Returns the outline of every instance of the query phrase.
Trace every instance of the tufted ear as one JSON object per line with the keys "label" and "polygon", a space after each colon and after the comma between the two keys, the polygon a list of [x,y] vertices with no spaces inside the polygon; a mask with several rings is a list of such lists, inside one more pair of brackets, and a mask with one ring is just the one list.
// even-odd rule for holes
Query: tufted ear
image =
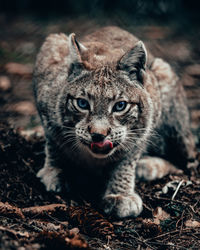
{"label": "tufted ear", "polygon": [[73,75],[74,77],[79,74],[84,69],[81,57],[81,54],[82,52],[87,50],[87,48],[80,43],[77,42],[76,38],[74,33],[73,33],[69,35],[69,71],[68,76]]}
{"label": "tufted ear", "polygon": [[138,41],[135,46],[122,57],[118,63],[118,68],[121,70],[126,71],[129,75],[130,79],[132,79],[136,76],[140,78],[139,80],[141,80],[142,74],[146,67],[147,57],[147,52],[145,46],[142,41]]}

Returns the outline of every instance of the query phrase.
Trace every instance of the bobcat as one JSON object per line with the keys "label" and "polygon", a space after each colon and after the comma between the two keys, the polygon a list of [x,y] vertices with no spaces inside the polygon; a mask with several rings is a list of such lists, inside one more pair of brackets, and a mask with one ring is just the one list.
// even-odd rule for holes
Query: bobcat
{"label": "bobcat", "polygon": [[38,55],[34,72],[34,90],[37,106],[45,132],[46,140],[46,157],[44,166],[37,174],[48,190],[58,192],[65,189],[72,193],[77,192],[92,200],[96,200],[100,202],[99,206],[105,213],[122,218],[129,216],[138,216],[142,210],[142,201],[140,197],[135,191],[135,177],[147,180],[152,180],[156,178],[160,178],[169,173],[178,172],[174,165],[187,169],[187,165],[195,162],[195,149],[194,140],[189,128],[189,115],[185,103],[184,91],[178,78],[168,63],[159,58],[155,58],[147,52],[144,44],[131,34],[117,27],[105,27],[83,38],[80,44],[76,39],[75,34],[71,34],[68,38],[65,34],[52,34],[47,38]]}

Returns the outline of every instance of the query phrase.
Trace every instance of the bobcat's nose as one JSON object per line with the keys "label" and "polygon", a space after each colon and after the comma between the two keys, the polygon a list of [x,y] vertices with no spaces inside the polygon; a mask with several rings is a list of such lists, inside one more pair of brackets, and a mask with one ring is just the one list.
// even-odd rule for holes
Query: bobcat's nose
{"label": "bobcat's nose", "polygon": [[100,142],[104,141],[104,140],[106,136],[102,134],[96,133],[92,133],[91,135],[93,142]]}
{"label": "bobcat's nose", "polygon": [[108,134],[109,134],[111,129],[109,128],[101,128],[94,126],[88,126],[88,130],[90,134],[93,141],[94,142],[100,142],[104,141],[104,140]]}

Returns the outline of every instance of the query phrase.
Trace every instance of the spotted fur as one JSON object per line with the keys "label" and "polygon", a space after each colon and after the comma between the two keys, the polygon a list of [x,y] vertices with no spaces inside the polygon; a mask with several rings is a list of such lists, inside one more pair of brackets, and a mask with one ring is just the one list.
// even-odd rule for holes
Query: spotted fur
{"label": "spotted fur", "polygon": [[[154,58],[146,49],[144,44],[131,34],[116,27],[105,27],[83,38],[81,43],[77,42],[75,35],[54,34],[49,36],[41,48],[37,58],[34,74],[34,89],[37,106],[45,132],[46,140],[46,158],[44,166],[37,175],[45,185],[47,190],[59,192],[63,189],[73,193],[77,193],[93,201],[100,199],[99,205],[105,213],[112,214],[120,218],[139,215],[142,210],[142,201],[140,197],[135,191],[135,176],[148,180],[159,178],[171,172],[177,172],[173,164],[186,169],[188,161],[192,162],[195,158],[195,147],[193,137],[189,128],[189,117],[187,108],[185,104],[184,91],[176,75],[168,63],[158,58]],[[96,152],[92,150],[93,135],[97,135],[107,141],[106,152]],[[126,103],[125,108],[119,112],[114,109],[115,105],[121,101]],[[77,102],[81,99],[87,108],[83,109]]]}

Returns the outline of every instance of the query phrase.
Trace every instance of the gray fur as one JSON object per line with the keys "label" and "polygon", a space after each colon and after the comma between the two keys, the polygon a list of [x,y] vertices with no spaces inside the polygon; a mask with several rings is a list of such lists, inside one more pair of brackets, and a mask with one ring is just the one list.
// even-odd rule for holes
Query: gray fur
{"label": "gray fur", "polygon": [[[59,191],[65,189],[80,193],[85,196],[89,195],[89,199],[100,198],[100,207],[107,213],[111,213],[120,218],[139,215],[142,210],[142,200],[135,192],[135,170],[138,177],[150,180],[157,177],[161,177],[169,172],[174,172],[175,168],[167,160],[183,168],[187,167],[188,159],[194,162],[195,154],[194,140],[189,128],[189,115],[184,99],[184,91],[176,75],[168,64],[161,59],[155,59],[151,54],[146,52],[145,46],[129,33],[116,27],[106,27],[82,39],[82,44],[77,43],[74,33],[68,37],[63,34],[49,36],[43,45],[37,58],[34,74],[34,89],[37,106],[45,132],[46,140],[46,158],[44,167],[37,174],[46,187],[48,191]],[[102,135],[107,140],[113,143],[114,147],[107,153],[96,153],[91,150],[92,137],[93,133]],[[115,112],[113,108],[116,102],[123,100],[129,103],[123,112]],[[77,98],[84,98],[90,103],[90,110],[82,110],[77,103]],[[175,148],[177,153],[175,163],[170,149]],[[148,154],[152,154],[150,158],[143,158]],[[155,164],[156,170],[151,170]]]}

